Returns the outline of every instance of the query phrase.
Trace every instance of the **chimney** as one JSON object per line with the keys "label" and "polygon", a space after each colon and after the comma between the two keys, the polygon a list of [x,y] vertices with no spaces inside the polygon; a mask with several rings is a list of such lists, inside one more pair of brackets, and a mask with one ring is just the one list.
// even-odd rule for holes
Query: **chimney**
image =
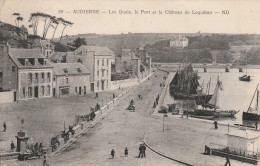
{"label": "chimney", "polygon": [[10,48],[9,44],[7,43],[9,42],[4,42],[0,44],[0,53],[4,53],[9,54]]}

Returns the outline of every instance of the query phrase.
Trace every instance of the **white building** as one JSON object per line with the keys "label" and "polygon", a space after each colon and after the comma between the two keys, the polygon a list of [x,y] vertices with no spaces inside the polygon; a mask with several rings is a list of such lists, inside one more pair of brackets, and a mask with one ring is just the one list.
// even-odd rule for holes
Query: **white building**
{"label": "white building", "polygon": [[81,45],[78,49],[76,49],[74,54],[71,55],[67,55],[67,63],[81,63],[85,66],[86,66],[90,73],[90,81],[91,85],[90,88],[91,92],[95,92],[108,90],[110,89],[111,77],[111,63],[116,60],[114,59],[115,55],[113,51],[106,47]]}
{"label": "white building", "polygon": [[244,153],[252,155],[253,154],[259,153],[260,151],[259,133],[257,132],[246,130],[240,130],[240,129],[233,132],[226,134],[227,136],[227,147],[232,151],[236,151],[236,153]]}
{"label": "white building", "polygon": [[184,36],[180,36],[172,38],[170,40],[170,47],[176,47],[183,48],[187,46],[188,46],[188,39]]}

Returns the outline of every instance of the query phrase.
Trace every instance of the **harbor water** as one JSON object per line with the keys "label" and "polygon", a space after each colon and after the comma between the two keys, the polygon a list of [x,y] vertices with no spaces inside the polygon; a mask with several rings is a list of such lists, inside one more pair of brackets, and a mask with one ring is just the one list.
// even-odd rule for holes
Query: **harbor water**
{"label": "harbor water", "polygon": [[[251,77],[252,81],[249,82],[239,81],[239,77],[240,77],[246,74],[245,71],[240,73],[238,69],[230,69],[230,72],[225,72],[225,69],[210,69],[208,68],[205,74],[203,68],[197,68],[193,70],[198,70],[198,74],[201,78],[199,79],[200,85],[202,85],[205,93],[206,91],[208,82],[211,80],[210,87],[210,93],[208,94],[213,94],[217,81],[217,77],[221,81],[224,89],[220,91],[219,102],[220,109],[225,110],[241,110],[235,116],[235,118],[218,119],[224,123],[237,124],[242,124],[242,117],[243,111],[247,111],[252,98],[256,87],[259,82],[260,84],[260,69],[248,69],[247,72]],[[194,100],[176,100],[170,95],[169,90],[165,97],[163,104],[164,105],[176,103],[178,108],[182,111],[187,109],[191,110],[196,108],[196,104]],[[250,107],[255,107],[255,103],[254,101]]]}

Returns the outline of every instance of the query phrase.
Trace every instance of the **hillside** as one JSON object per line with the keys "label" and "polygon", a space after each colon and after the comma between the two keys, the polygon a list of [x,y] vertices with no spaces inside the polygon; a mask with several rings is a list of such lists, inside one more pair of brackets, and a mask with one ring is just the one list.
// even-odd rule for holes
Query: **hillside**
{"label": "hillside", "polygon": [[[30,48],[37,47],[37,45],[35,41],[36,40],[42,39],[41,37],[33,35],[28,34],[28,30],[22,25],[20,28],[0,21],[0,43],[3,42],[8,42],[8,43],[11,47],[22,48]],[[66,51],[70,51],[71,49],[69,47],[58,42],[53,42],[51,43],[55,45],[55,51],[65,52]]]}
{"label": "hillside", "polygon": [[[86,40],[88,45],[92,45],[103,46],[107,47],[114,51],[116,55],[120,55],[123,48],[134,49],[139,47],[143,47],[148,44],[153,44],[156,42],[163,40],[168,40],[172,37],[177,36],[180,34],[168,33],[131,33],[127,34],[122,34],[108,35],[88,34],[82,34],[74,36],[67,37],[63,37],[61,41],[62,44],[72,43],[77,37],[84,37]],[[195,34],[185,34],[183,35],[196,36],[199,34],[193,33]],[[57,41],[60,39],[57,39],[53,41]]]}

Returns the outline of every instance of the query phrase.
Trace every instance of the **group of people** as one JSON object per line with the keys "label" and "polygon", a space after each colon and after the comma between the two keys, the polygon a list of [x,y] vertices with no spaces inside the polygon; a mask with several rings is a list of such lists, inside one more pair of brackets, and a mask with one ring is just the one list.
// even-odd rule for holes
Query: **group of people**
{"label": "group of people", "polygon": [[[142,144],[140,144],[139,151],[138,159],[139,158],[145,158],[146,157],[145,150],[146,152],[146,147],[144,143]],[[124,151],[125,158],[126,157],[128,157],[128,148],[126,147]],[[111,151],[111,154],[112,160],[115,156],[115,151],[113,148]]]}
{"label": "group of people", "polygon": [[145,150],[146,152],[146,147],[144,143],[142,144],[140,144],[139,150],[139,154],[138,158],[143,158],[144,157],[145,158],[146,157]]}
{"label": "group of people", "polygon": [[[125,157],[128,157],[128,151],[127,146],[124,151]],[[115,156],[115,150],[113,149],[112,148],[111,153],[112,158],[116,157]]]}
{"label": "group of people", "polygon": [[27,148],[30,149],[32,153],[36,156],[41,156],[43,153],[43,147],[42,143],[38,144],[37,142],[35,145],[32,145]]}

